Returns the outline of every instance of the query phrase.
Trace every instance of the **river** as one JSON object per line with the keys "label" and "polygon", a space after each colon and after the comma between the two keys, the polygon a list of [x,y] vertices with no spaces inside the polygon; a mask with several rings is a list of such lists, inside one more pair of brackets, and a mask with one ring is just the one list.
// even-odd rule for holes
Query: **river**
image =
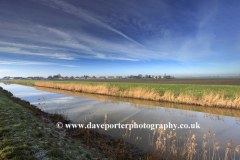
{"label": "river", "polygon": [[[101,130],[99,131],[115,139],[122,138],[129,143],[137,145],[139,149],[146,151],[160,149],[167,152],[165,154],[170,154],[169,152],[180,155],[183,154],[198,158],[202,159],[204,155],[206,159],[219,158],[224,159],[227,144],[232,140],[232,144],[231,151],[234,151],[236,146],[240,144],[240,110],[236,110],[210,107],[206,107],[171,103],[151,101],[127,98],[116,97],[76,92],[67,91],[48,88],[27,86],[12,84],[8,84],[0,83],[0,86],[13,93],[13,95],[29,102],[47,112],[56,112],[64,114],[73,123],[83,123],[102,124],[105,122],[111,124],[124,124],[134,122],[137,124],[163,124],[175,124],[178,126],[185,124],[189,125],[198,123],[200,128],[175,128],[177,129],[168,128],[165,132],[159,129],[154,131],[149,128],[127,129],[117,129]],[[236,159],[240,159],[240,153],[235,152]],[[228,151],[227,158],[231,159],[230,153]],[[203,140],[204,133],[206,134],[206,138]],[[207,150],[206,155],[204,154],[204,150]],[[203,142],[207,144],[204,148]],[[187,145],[192,147],[187,149]],[[215,145],[217,141],[219,144]]]}

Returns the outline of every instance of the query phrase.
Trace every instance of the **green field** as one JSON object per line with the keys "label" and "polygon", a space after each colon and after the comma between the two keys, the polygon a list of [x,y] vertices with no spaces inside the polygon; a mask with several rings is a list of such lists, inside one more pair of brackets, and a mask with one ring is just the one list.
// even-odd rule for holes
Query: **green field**
{"label": "green field", "polygon": [[[205,85],[185,84],[164,84],[144,83],[131,83],[111,82],[97,82],[77,81],[47,81],[43,80],[45,81],[40,81],[43,82],[63,83],[70,84],[79,84],[94,85],[107,84],[110,88],[113,86],[118,86],[120,91],[128,90],[135,87],[140,87],[144,88],[148,90],[155,89],[153,90],[161,95],[162,95],[167,91],[169,91],[175,95],[175,96],[179,96],[180,93],[188,95],[192,95],[193,97],[200,98],[205,94],[209,94],[211,92],[224,94],[224,98],[234,99],[240,96],[240,86],[222,85]],[[33,84],[38,81],[36,80],[4,80],[4,82],[22,83],[26,83]]]}

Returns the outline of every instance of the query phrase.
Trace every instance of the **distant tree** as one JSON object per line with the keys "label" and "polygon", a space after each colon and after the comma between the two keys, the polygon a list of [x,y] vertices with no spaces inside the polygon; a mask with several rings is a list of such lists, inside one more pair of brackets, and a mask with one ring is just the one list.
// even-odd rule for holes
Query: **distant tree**
{"label": "distant tree", "polygon": [[139,74],[138,77],[141,78],[143,77],[142,74]]}
{"label": "distant tree", "polygon": [[68,76],[66,76],[65,79],[68,80]]}
{"label": "distant tree", "polygon": [[48,76],[47,80],[48,79],[50,80],[54,78],[52,76]]}
{"label": "distant tree", "polygon": [[148,78],[151,78],[151,76],[150,74]]}
{"label": "distant tree", "polygon": [[145,75],[145,78],[149,78],[148,75]]}
{"label": "distant tree", "polygon": [[74,78],[75,77],[71,76],[70,79],[73,80]]}

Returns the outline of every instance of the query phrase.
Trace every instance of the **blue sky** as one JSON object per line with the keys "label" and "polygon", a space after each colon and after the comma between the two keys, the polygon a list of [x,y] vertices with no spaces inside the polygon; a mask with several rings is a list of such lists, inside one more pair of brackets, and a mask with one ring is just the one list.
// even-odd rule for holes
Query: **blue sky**
{"label": "blue sky", "polygon": [[59,73],[64,76],[81,76],[85,75],[94,76],[123,76],[143,74],[158,75],[170,74],[174,76],[184,76],[235,75],[240,74],[240,1],[236,0],[227,1],[221,0],[203,0],[199,1],[187,0],[116,0],[109,1],[104,0],[2,0],[0,3],[0,77],[7,76],[45,76],[54,75]]}

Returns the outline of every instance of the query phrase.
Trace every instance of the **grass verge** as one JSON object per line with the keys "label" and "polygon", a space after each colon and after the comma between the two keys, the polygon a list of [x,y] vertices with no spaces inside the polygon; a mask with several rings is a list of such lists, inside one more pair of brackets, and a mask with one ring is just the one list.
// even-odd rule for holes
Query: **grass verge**
{"label": "grass verge", "polygon": [[[11,99],[7,98],[13,94],[4,90],[0,87],[0,159],[6,160],[11,159],[17,160],[20,159],[73,159],[92,159],[100,156],[97,152],[86,149],[86,146],[82,143],[80,141],[73,143],[71,138],[66,137],[65,134],[66,134],[64,130],[58,130],[53,122],[53,121],[64,120],[62,116],[55,114],[47,114],[38,109],[27,102],[14,97]],[[16,104],[18,103],[22,105]]]}

